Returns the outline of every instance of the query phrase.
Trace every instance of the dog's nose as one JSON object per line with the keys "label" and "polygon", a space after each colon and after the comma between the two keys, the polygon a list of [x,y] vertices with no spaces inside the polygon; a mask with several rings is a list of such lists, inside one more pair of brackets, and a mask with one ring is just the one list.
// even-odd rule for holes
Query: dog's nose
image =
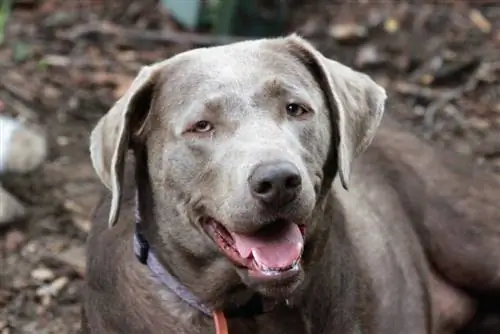
{"label": "dog's nose", "polygon": [[295,165],[286,161],[277,161],[279,162],[266,163],[258,165],[252,172],[249,178],[249,184],[253,197],[267,205],[278,206],[283,206],[293,201],[297,196],[301,189],[302,178],[299,171]]}

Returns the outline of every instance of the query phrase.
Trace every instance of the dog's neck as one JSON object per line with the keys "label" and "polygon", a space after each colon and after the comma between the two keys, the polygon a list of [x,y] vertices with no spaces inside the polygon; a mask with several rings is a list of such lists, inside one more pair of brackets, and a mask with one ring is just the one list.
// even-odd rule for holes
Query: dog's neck
{"label": "dog's neck", "polygon": [[[138,260],[149,268],[152,276],[157,282],[164,286],[187,304],[204,314],[211,317],[217,310],[203,303],[185,286],[167,270],[155,253],[150,247],[148,242],[141,231],[142,221],[140,212],[138,208],[138,197],[136,203],[136,226],[133,241],[134,251]],[[253,317],[271,311],[276,306],[277,302],[264,298],[258,294],[254,294],[247,303],[239,307],[223,310],[225,316],[230,318],[243,317]]]}
{"label": "dog's neck", "polygon": [[140,219],[136,219],[136,228],[133,241],[135,254],[140,262],[148,267],[152,275],[157,282],[163,285],[185,302],[199,311],[208,316],[212,313],[209,307],[200,302],[197,297],[192,294],[190,290],[180,283],[160,262],[154,252],[150,250],[148,242],[140,231]]}

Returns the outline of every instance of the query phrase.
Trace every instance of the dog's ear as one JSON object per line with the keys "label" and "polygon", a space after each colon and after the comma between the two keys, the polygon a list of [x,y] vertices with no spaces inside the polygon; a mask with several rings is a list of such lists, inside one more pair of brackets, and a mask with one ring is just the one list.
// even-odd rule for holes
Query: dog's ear
{"label": "dog's ear", "polygon": [[122,194],[122,185],[125,160],[132,135],[138,132],[142,128],[151,107],[156,79],[160,65],[155,65],[143,67],[126,92],[99,121],[93,130],[90,137],[90,153],[93,166],[104,185],[112,192],[112,198],[108,223],[111,228],[117,222]]}
{"label": "dog's ear", "polygon": [[353,159],[367,148],[370,144],[380,123],[385,107],[386,94],[385,89],[377,84],[367,75],[356,71],[340,63],[325,57],[310,44],[295,33],[285,38],[285,42],[289,51],[308,67],[315,77],[324,93],[329,109],[332,131],[337,131],[338,139],[338,169],[343,187],[347,189]]}

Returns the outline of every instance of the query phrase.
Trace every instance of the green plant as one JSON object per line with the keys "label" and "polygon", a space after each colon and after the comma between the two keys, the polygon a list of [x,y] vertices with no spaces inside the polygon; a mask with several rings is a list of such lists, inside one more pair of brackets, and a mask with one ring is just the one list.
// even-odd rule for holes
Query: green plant
{"label": "green plant", "polygon": [[3,44],[5,37],[5,27],[8,20],[10,16],[11,10],[11,0],[0,0],[1,4],[0,5],[0,45]]}

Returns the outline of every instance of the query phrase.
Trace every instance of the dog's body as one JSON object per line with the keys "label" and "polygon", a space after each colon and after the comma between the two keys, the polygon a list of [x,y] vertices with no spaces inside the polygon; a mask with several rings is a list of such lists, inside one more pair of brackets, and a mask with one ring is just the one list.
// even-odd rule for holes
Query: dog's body
{"label": "dog's body", "polygon": [[[367,77],[323,57],[302,39],[292,36],[287,38],[243,43],[223,47],[191,52],[143,70],[128,92],[99,124],[93,134],[91,152],[97,172],[112,193],[97,209],[89,238],[87,289],[85,293],[83,331],[90,333],[215,333],[212,319],[188,304],[175,293],[153,279],[150,270],[136,259],[132,245],[137,212],[147,239],[163,265],[204,304],[215,310],[225,310],[243,305],[256,293],[276,303],[271,309],[258,316],[229,318],[229,333],[282,333],[347,334],[454,333],[472,317],[475,305],[470,298],[447,283],[431,269],[420,233],[426,219],[426,189],[414,169],[384,152],[386,143],[375,141],[369,150],[361,154],[371,142],[382,116],[385,91]],[[218,228],[232,237],[232,250],[226,251],[211,231]],[[291,239],[301,248],[301,256],[292,262]],[[133,163],[123,172],[127,148],[134,151]],[[271,225],[287,236],[286,242],[274,232],[260,236]],[[244,249],[248,244],[256,246],[249,251],[254,262],[249,263]],[[274,239],[274,252],[267,253],[270,234]]]}

